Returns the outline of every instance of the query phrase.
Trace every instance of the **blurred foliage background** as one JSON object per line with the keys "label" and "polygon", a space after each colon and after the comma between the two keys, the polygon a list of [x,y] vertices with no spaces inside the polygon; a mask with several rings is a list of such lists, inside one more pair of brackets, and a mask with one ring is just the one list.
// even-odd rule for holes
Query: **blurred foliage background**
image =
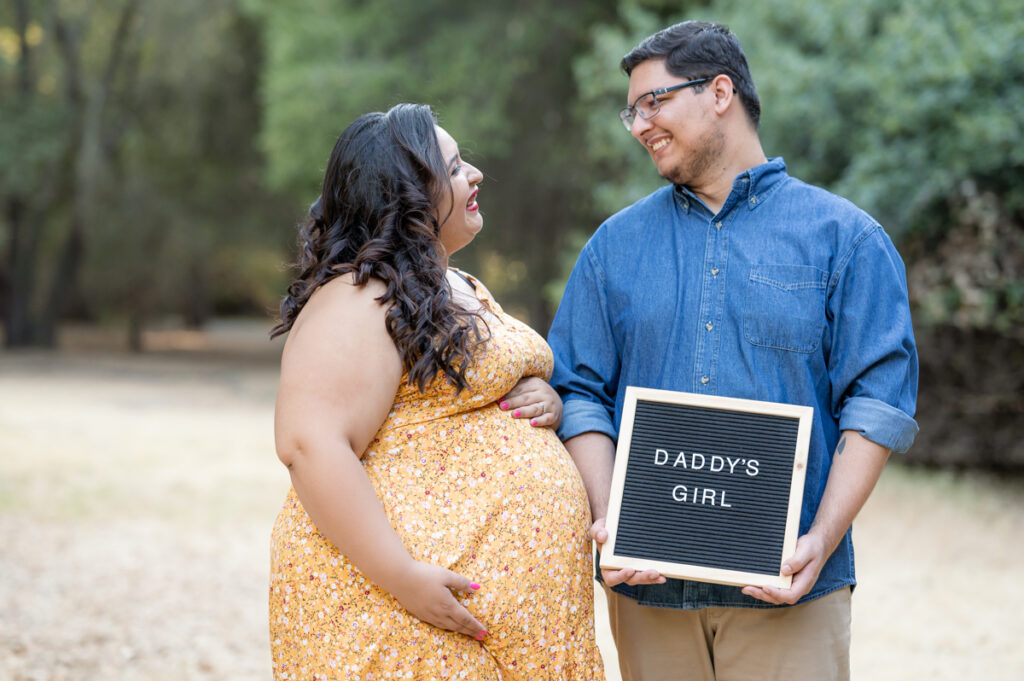
{"label": "blurred foliage background", "polygon": [[908,459],[930,464],[1024,472],[1024,49],[1024,22],[1014,0],[837,0],[826,4],[791,0],[672,2],[661,0],[528,0],[470,5],[443,0],[329,0],[4,0],[0,6],[0,304],[5,348],[59,347],[61,324],[70,321],[122,328],[130,347],[143,351],[143,329],[170,321],[197,329],[213,317],[272,315],[287,282],[296,225],[318,192],[322,171],[337,134],[357,115],[402,101],[428,102],[486,178],[481,193],[486,230],[455,262],[482,277],[508,309],[546,332],[577,250],[605,217],[661,185],[651,163],[616,121],[628,85],[617,62],[639,38],[687,17],[727,22],[744,44],[763,103],[762,138],[767,154],[784,156],[792,174],[845,195],[882,221],[906,258],[921,354],[920,437]]}

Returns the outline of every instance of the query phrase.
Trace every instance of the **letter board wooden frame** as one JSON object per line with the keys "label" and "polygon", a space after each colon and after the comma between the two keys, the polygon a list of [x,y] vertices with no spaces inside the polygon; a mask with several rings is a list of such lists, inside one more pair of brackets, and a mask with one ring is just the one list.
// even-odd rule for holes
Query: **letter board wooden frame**
{"label": "letter board wooden frame", "polygon": [[616,452],[607,525],[609,538],[602,548],[601,568],[654,569],[669,577],[735,585],[790,587],[792,577],[781,575],[782,561],[793,554],[798,534],[813,408],[809,407],[628,386]]}

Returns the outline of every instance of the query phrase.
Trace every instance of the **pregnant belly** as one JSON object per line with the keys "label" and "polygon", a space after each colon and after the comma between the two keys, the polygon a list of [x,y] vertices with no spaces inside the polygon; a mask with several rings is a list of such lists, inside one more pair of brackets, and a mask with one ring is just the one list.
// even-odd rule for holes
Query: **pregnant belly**
{"label": "pregnant belly", "polygon": [[447,423],[435,422],[432,437],[407,438],[396,448],[368,458],[367,469],[391,521],[410,553],[417,559],[447,567],[482,585],[481,591],[465,597],[466,606],[489,625],[498,628],[515,627],[517,610],[552,607],[552,590],[573,592],[590,589],[589,511],[585,491],[571,458],[551,430],[534,428],[497,410],[497,414],[473,421],[456,417]]}

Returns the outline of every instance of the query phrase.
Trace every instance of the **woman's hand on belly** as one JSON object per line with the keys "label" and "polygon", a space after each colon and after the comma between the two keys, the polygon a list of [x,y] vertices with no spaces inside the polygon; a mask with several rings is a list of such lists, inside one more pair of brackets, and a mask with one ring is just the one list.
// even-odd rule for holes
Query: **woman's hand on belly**
{"label": "woman's hand on belly", "polygon": [[420,561],[412,561],[399,579],[394,580],[390,592],[408,612],[425,622],[440,628],[464,634],[481,641],[488,634],[484,627],[455,597],[452,591],[472,592],[480,587],[468,579],[448,569]]}
{"label": "woman's hand on belly", "polygon": [[510,412],[513,418],[522,418],[529,419],[530,424],[536,427],[545,427],[556,428],[560,424],[563,406],[562,401],[557,392],[544,380],[535,376],[528,376],[520,379],[514,387],[498,401],[500,408],[505,411]]}

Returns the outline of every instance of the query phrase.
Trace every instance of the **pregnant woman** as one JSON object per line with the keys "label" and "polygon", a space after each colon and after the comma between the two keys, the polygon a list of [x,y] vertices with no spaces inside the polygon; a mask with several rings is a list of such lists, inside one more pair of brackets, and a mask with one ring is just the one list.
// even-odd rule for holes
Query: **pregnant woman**
{"label": "pregnant woman", "polygon": [[561,416],[561,401],[546,382],[552,368],[551,352],[538,333],[504,313],[478,280],[448,266],[448,256],[469,243],[483,225],[477,198],[482,174],[461,159],[457,144],[425,106],[404,104],[360,117],[342,133],[330,157],[321,192],[300,232],[299,272],[283,302],[275,336],[287,332],[275,419],[276,452],[290,473],[292,486],[272,532],[270,597],[270,635],[275,679],[604,679],[594,635],[588,502],[575,466],[553,431]]}

